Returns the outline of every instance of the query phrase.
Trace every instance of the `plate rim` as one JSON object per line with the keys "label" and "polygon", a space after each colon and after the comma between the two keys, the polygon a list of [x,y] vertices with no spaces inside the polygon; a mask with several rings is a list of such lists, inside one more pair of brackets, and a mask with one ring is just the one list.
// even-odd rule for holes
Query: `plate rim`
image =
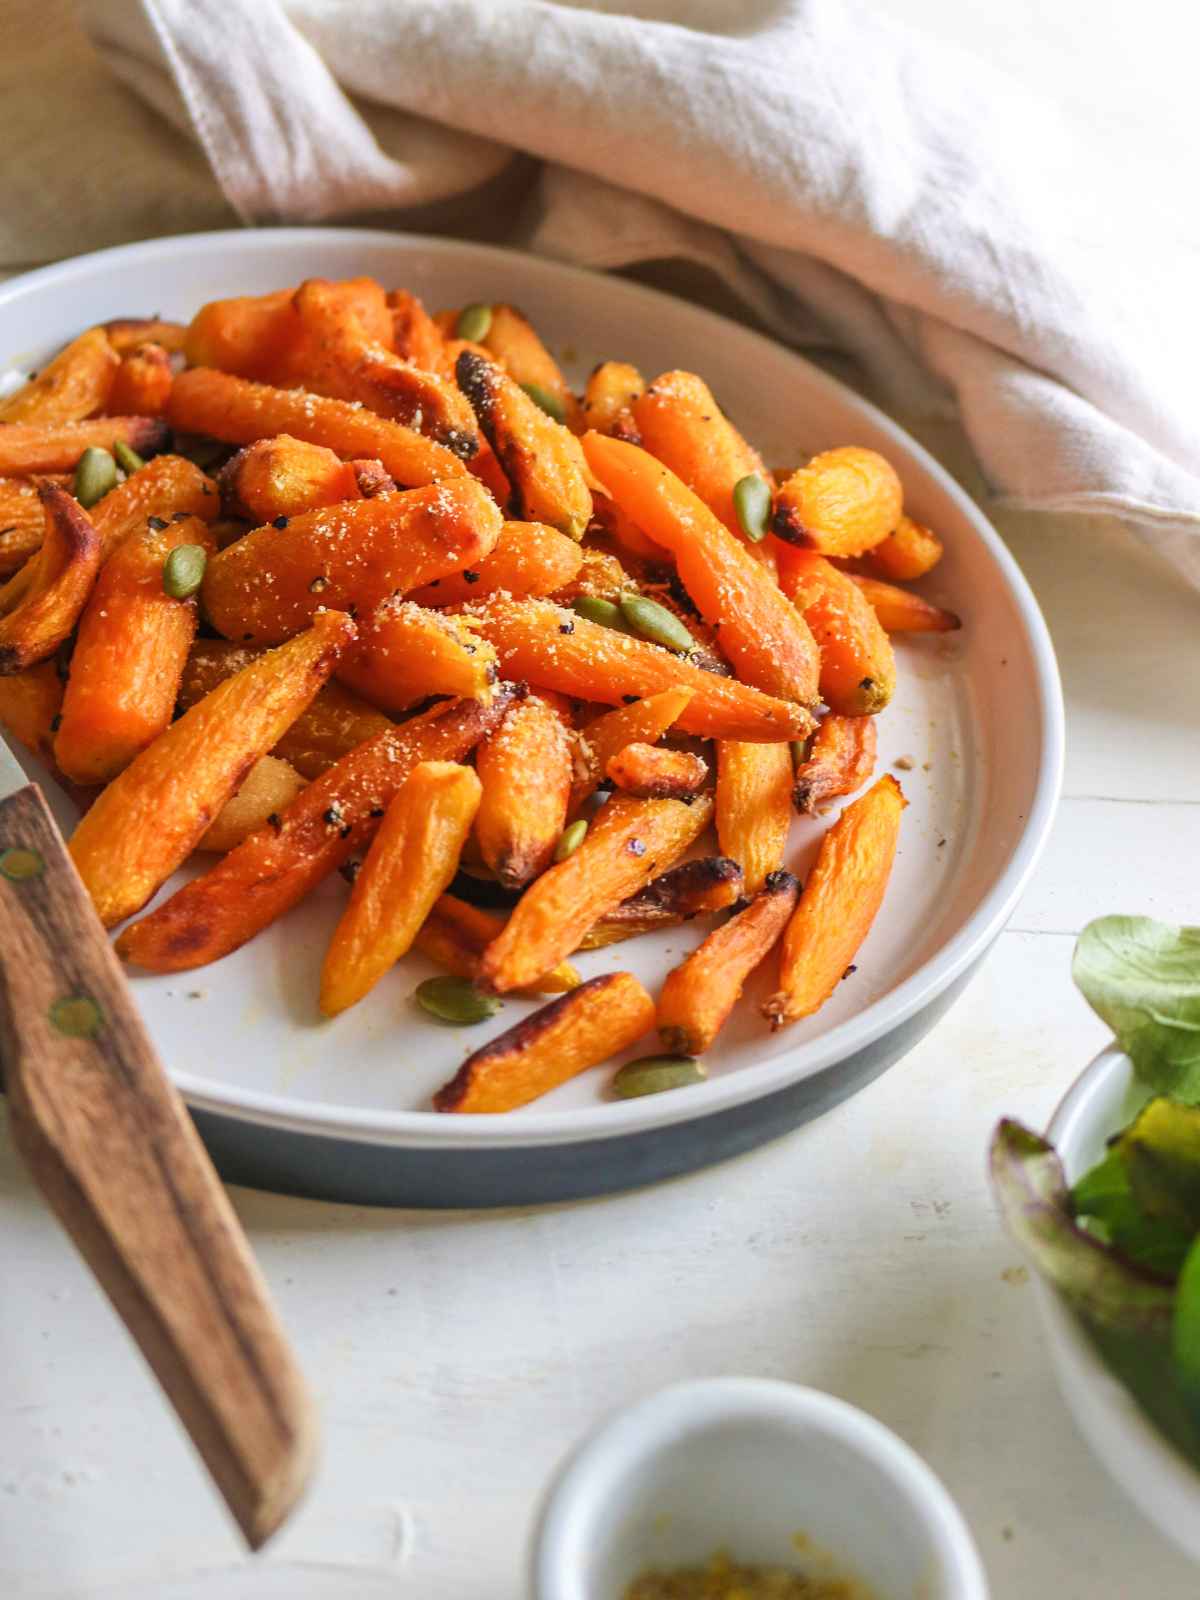
{"label": "plate rim", "polygon": [[450,1119],[427,1110],[384,1110],[291,1101],[282,1095],[229,1087],[219,1091],[188,1073],[168,1070],[186,1102],[198,1110],[292,1133],[388,1146],[447,1149],[514,1148],[592,1142],[703,1119],[770,1095],[869,1047],[935,1000],[979,959],[1009,919],[1047,844],[1061,792],[1065,754],[1065,714],[1059,670],[1047,625],[1024,573],[980,507],[922,444],[878,407],[789,345],[705,307],[626,278],[496,245],[382,228],[299,226],[212,230],[151,238],[94,251],[24,273],[0,285],[0,315],[26,296],[69,285],[99,268],[166,258],[179,248],[215,254],[318,247],[331,243],[416,247],[435,254],[474,257],[482,264],[516,261],[587,287],[599,281],[652,313],[658,305],[683,306],[704,323],[802,363],[817,390],[859,411],[925,471],[956,506],[997,564],[1028,641],[1041,728],[1033,799],[1011,854],[974,913],[935,955],[904,981],[817,1040],[707,1083],[703,1099],[669,1095],[553,1112],[523,1110],[519,1118],[497,1113]]}

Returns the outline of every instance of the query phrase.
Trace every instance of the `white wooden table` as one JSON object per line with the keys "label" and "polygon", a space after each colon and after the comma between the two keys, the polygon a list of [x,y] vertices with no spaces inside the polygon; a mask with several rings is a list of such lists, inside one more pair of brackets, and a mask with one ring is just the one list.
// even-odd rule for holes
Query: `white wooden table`
{"label": "white wooden table", "polygon": [[[539,1211],[439,1214],[369,1211],[238,1192],[237,1204],[320,1396],[327,1435],[325,1466],[313,1497],[265,1559],[345,1565],[346,1600],[358,1595],[354,1568],[395,1573],[397,1594],[448,1600],[520,1600],[524,1549],[541,1488],[565,1449],[603,1413],[677,1377],[727,1372],[779,1376],[823,1387],[876,1413],[922,1452],[957,1495],[981,1545],[996,1596],[1036,1600],[1195,1600],[1200,1578],[1123,1500],[1076,1434],[1050,1374],[1024,1269],[997,1224],[983,1176],[987,1133],[1002,1112],[1039,1124],[1105,1036],[1068,979],[1073,936],[1090,916],[1121,909],[1197,921],[1200,838],[1195,687],[1200,680],[1200,600],[1115,531],[1000,519],[1044,606],[1061,660],[1070,718],[1066,789],[1056,833],[1031,888],[976,981],[920,1048],[864,1093],[817,1123],[731,1164],[639,1194]],[[231,1526],[127,1339],[0,1139],[0,1595],[81,1597],[241,1560]],[[952,463],[958,453],[950,436],[930,441]],[[288,1594],[304,1600],[312,1582],[298,1573]]]}

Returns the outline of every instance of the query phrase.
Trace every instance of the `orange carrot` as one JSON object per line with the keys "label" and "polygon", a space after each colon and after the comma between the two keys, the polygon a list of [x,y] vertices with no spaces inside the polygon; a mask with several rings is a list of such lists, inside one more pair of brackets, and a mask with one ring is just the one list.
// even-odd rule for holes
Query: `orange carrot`
{"label": "orange carrot", "polygon": [[101,542],[89,517],[69,493],[56,485],[44,482],[38,488],[45,515],[45,529],[42,547],[9,585],[26,580],[20,597],[8,614],[0,617],[0,675],[18,672],[50,657],[71,634],[94,585],[102,557]]}
{"label": "orange carrot", "polygon": [[883,776],[868,792],[846,808],[822,841],[820,852],[783,938],[778,991],[764,1004],[763,1011],[774,1029],[815,1013],[831,995],[850,966],[880,907],[894,860],[901,813],[907,802],[891,774]]}
{"label": "orange carrot", "polygon": [[802,814],[817,815],[834,799],[854,792],[869,780],[874,770],[876,757],[876,730],[872,718],[848,717],[830,713],[822,721],[812,740],[806,759],[796,767],[793,794],[794,805]]}
{"label": "orange carrot", "polygon": [[881,625],[887,633],[910,632],[937,632],[952,631],[961,627],[961,619],[954,613],[937,606],[913,592],[872,577],[853,574],[851,579],[871,605]]}
{"label": "orange carrot", "polygon": [[484,789],[474,829],[484,861],[506,888],[521,888],[549,866],[565,823],[572,776],[572,754],[568,735],[569,711],[558,696],[531,694],[513,704],[500,726],[479,746],[475,762]]}
{"label": "orange carrot", "polygon": [[164,564],[171,551],[186,544],[211,549],[209,528],[200,518],[186,517],[160,526],[149,525],[123,542],[105,564],[81,616],[55,744],[56,761],[63,774],[81,784],[107,783],[167,727],[173,718],[178,687],[197,624],[195,599],[175,599],[164,589]]}
{"label": "orange carrot", "polygon": [[902,512],[902,487],[895,471],[886,459],[873,450],[850,446],[822,452],[784,481],[778,491],[772,527],[779,539],[832,556],[856,556],[878,545],[895,529]]}
{"label": "orange carrot", "polygon": [[501,592],[514,597],[550,595],[571,582],[579,572],[584,556],[577,542],[541,523],[506,521],[491,552],[475,567],[436,580],[413,591],[409,597],[420,605],[445,607],[479,599]]}
{"label": "orange carrot", "polygon": [[32,379],[0,404],[0,422],[50,425],[77,422],[104,408],[109,398],[120,361],[103,328],[92,328],[71,342]]}
{"label": "orange carrot", "polygon": [[277,823],[256,831],[205,874],[189,883],[144,919],[124,931],[117,942],[118,953],[131,962],[155,971],[183,970],[213,961],[239,947],[295,904],[369,840],[388,803],[413,768],[422,760],[460,760],[499,718],[505,702],[499,696],[488,709],[475,702],[447,702],[360,745],[303,790]]}
{"label": "orange carrot", "polygon": [[506,1112],[524,1105],[633,1044],[654,1025],[654,1003],[640,983],[627,972],[593,978],[535,1013],[469,1056],[453,1079],[434,1096],[434,1110],[461,1114]]}
{"label": "orange carrot", "polygon": [[911,581],[923,576],[934,567],[943,555],[943,543],[931,530],[906,515],[902,515],[889,535],[871,547],[866,556],[869,567],[885,579],[896,581]]}
{"label": "orange carrot", "polygon": [[684,800],[693,797],[702,790],[708,779],[708,765],[701,757],[689,751],[674,750],[642,742],[632,742],[609,759],[606,769],[607,775],[619,790],[640,798],[653,799],[671,797]]}
{"label": "orange carrot", "polygon": [[817,702],[818,654],[807,624],[781,592],[766,569],[675,474],[637,446],[589,432],[582,442],[589,463],[612,497],[653,540],[671,551],[682,583],[704,619],[719,630],[720,646],[742,681],[776,697],[808,705]]}
{"label": "orange carrot", "polygon": [[677,654],[641,639],[617,632],[543,600],[514,601],[499,595],[470,610],[497,651],[502,671],[508,676],[572,696],[614,704],[680,687],[692,688],[693,698],[677,720],[683,731],[705,736],[759,741],[791,740],[805,737],[815,724],[807,708],[772,697],[749,685],[702,670]]}
{"label": "orange carrot", "polygon": [[331,939],[321,975],[320,1008],[325,1016],[334,1016],[361,1000],[396,961],[406,954],[433,905],[453,878],[462,847],[479,804],[480,782],[473,769],[451,762],[423,762],[417,765],[392,799],[353,884],[350,901]]}
{"label": "orange carrot", "polygon": [[786,548],[779,555],[779,585],[805,617],[820,650],[820,694],[834,712],[851,716],[873,715],[884,708],[892,696],[896,679],[895,659],[889,639],[865,595],[850,577],[814,551]]}
{"label": "orange carrot", "polygon": [[782,867],[792,818],[791,807],[793,764],[788,745],[753,744],[736,741],[719,741],[717,749],[716,820],[718,840],[723,854],[740,863],[744,873],[747,894],[757,893],[769,875]]}
{"label": "orange carrot", "polygon": [[712,932],[697,949],[667,976],[657,1004],[657,1025],[666,1050],[699,1056],[711,1046],[740,997],[745,981],[778,940],[793,913],[800,891],[796,878],[786,871],[773,871],[747,907]]}

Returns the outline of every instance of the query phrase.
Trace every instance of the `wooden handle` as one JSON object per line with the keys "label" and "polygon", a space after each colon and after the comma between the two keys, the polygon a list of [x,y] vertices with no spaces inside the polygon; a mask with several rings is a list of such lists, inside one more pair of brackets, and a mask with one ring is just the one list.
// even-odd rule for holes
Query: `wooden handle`
{"label": "wooden handle", "polygon": [[30,786],[0,803],[0,1046],[15,1140],[38,1184],[134,1336],[195,1443],[250,1545],[256,1549],[282,1523],[306,1486],[316,1455],[315,1411],[241,1227],[180,1099],[158,1061],[123,975],[39,790]]}

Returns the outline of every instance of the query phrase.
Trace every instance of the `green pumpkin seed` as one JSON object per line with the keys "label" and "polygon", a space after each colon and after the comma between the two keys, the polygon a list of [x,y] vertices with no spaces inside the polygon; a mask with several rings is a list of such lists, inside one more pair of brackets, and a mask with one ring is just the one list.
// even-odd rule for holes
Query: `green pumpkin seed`
{"label": "green pumpkin seed", "polygon": [[566,421],[566,408],[557,395],[543,386],[535,383],[525,383],[520,386],[529,397],[547,414],[560,425]]}
{"label": "green pumpkin seed", "polygon": [[113,456],[107,451],[98,447],[89,447],[82,454],[77,465],[74,481],[74,496],[82,507],[89,510],[117,485],[117,469]]}
{"label": "green pumpkin seed", "polygon": [[576,613],[587,620],[626,634],[634,632],[625,618],[620,607],[612,602],[596,596],[580,595],[571,604]]}
{"label": "green pumpkin seed", "polygon": [[145,467],[145,460],[123,440],[116,440],[113,446],[112,452],[117,464],[127,475],[131,475]]}
{"label": "green pumpkin seed", "polygon": [[580,847],[587,833],[589,825],[587,819],[579,819],[568,826],[561,835],[554,852],[554,862],[564,861]]}
{"label": "green pumpkin seed", "polygon": [[181,600],[189,598],[199,590],[204,577],[207,559],[205,549],[198,545],[181,545],[171,551],[164,562],[163,571],[163,589],[169,596]]}
{"label": "green pumpkin seed", "polygon": [[695,1084],[704,1081],[707,1075],[702,1062],[696,1058],[685,1056],[662,1055],[642,1057],[629,1062],[620,1068],[613,1079],[612,1090],[618,1098],[631,1098],[658,1093]]}
{"label": "green pumpkin seed", "polygon": [[772,504],[770,487],[760,474],[750,474],[738,480],[732,492],[733,503],[739,524],[746,537],[753,542],[761,542],[768,530]]}
{"label": "green pumpkin seed", "polygon": [[416,989],[415,998],[422,1008],[443,1022],[459,1025],[471,1025],[487,1020],[500,1009],[501,1003],[496,997],[483,993],[468,979],[452,976],[440,976],[423,981]]}
{"label": "green pumpkin seed", "polygon": [[626,594],[621,597],[620,609],[625,619],[636,633],[643,637],[678,653],[687,653],[698,648],[697,642],[684,625],[673,613],[657,602],[637,594]]}
{"label": "green pumpkin seed", "polygon": [[463,308],[458,317],[455,328],[456,336],[461,339],[477,343],[485,339],[490,329],[494,317],[491,305],[484,303],[472,303]]}

